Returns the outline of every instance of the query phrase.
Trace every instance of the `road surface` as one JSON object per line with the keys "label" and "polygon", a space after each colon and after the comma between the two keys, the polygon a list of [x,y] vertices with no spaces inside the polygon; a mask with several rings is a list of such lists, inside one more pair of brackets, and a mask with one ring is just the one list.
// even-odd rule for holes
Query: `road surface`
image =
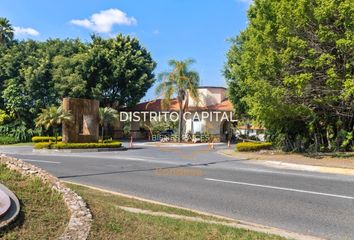
{"label": "road surface", "polygon": [[226,145],[218,145],[214,151],[209,151],[206,146],[166,147],[157,147],[142,143],[135,145],[137,149],[117,152],[93,153],[33,153],[31,147],[0,147],[0,152],[23,159],[48,171],[63,180],[89,185],[162,202],[200,210],[233,218],[288,230],[304,234],[322,237],[329,239],[354,239],[354,176],[349,176],[277,169],[236,159],[216,153],[218,149],[226,148]]}

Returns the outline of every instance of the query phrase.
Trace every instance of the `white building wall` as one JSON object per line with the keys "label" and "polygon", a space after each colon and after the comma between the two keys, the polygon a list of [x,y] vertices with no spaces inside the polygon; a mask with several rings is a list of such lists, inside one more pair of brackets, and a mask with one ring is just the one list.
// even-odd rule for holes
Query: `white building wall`
{"label": "white building wall", "polygon": [[[215,105],[220,103],[225,99],[226,95],[226,89],[222,88],[199,88],[198,90],[200,98],[199,104],[198,105],[199,107],[203,107]],[[190,97],[189,100],[189,106],[193,107],[197,106],[196,102]]]}

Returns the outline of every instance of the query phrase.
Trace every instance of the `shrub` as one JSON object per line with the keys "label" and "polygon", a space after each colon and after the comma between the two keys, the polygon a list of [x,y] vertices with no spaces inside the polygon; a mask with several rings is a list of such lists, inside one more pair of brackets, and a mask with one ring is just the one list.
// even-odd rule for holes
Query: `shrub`
{"label": "shrub", "polygon": [[110,143],[115,142],[111,139],[106,139],[102,141],[102,139],[98,139],[100,140],[97,142],[102,143],[102,142],[105,143]]}
{"label": "shrub", "polygon": [[118,148],[122,146],[121,142],[100,143],[66,143],[58,142],[60,143],[55,143],[49,142],[51,143],[46,142],[42,143],[36,143],[34,147],[36,149],[82,149],[101,148]]}
{"label": "shrub", "polygon": [[51,145],[54,143],[51,142],[39,142],[34,145],[34,149],[51,149]]}
{"label": "shrub", "polygon": [[25,123],[23,122],[17,121],[6,124],[0,125],[0,135],[5,136],[9,136],[15,138],[17,142],[28,142],[31,138],[36,132],[36,131],[26,127]]}
{"label": "shrub", "polygon": [[[32,142],[38,143],[43,142],[55,142],[55,137],[43,136],[34,136],[36,137],[32,137]],[[58,141],[61,141],[62,139],[63,138],[59,136],[58,139]]]}
{"label": "shrub", "polygon": [[272,143],[268,142],[261,143],[249,142],[244,142],[236,144],[236,147],[237,151],[243,152],[250,151],[257,151],[269,149],[272,147]]}
{"label": "shrub", "polygon": [[0,136],[0,145],[13,144],[18,143],[18,140],[17,142],[16,138],[9,136]]}

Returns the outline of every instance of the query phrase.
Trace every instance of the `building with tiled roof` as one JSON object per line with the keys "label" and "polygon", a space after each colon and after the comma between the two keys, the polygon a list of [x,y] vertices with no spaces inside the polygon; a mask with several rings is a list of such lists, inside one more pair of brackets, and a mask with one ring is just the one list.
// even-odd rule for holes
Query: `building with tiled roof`
{"label": "building with tiled roof", "polygon": [[[184,111],[190,113],[186,118],[183,125],[184,127],[183,132],[184,134],[191,133],[193,134],[198,133],[207,133],[211,134],[216,138],[222,141],[226,140],[231,133],[231,125],[230,118],[226,119],[221,119],[221,115],[226,114],[229,116],[233,115],[234,110],[233,106],[226,96],[226,88],[222,87],[198,87],[199,99],[197,104],[190,96],[188,106]],[[164,107],[162,98],[151,101],[143,102],[138,104],[134,107],[126,110],[130,112],[138,112],[147,114],[152,112],[155,113],[168,112],[170,113],[179,111],[179,105],[177,99],[171,99],[169,102],[168,107]],[[149,138],[149,132],[141,126],[150,124],[145,119],[144,122],[131,122],[131,135],[136,138]],[[204,111],[204,116],[209,113],[210,117],[213,114],[219,113],[219,119],[218,117],[203,119],[198,119],[195,114],[201,115]],[[118,135],[121,131],[122,126],[114,131]]]}

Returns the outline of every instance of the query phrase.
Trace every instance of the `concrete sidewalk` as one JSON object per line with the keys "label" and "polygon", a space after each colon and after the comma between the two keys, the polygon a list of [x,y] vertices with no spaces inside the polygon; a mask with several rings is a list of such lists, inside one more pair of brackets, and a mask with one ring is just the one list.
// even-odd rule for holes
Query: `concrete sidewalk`
{"label": "concrete sidewalk", "polygon": [[306,157],[299,154],[269,154],[252,152],[250,153],[244,153],[236,152],[232,149],[224,149],[218,151],[218,153],[232,157],[245,160],[250,160],[251,163],[263,165],[271,167],[284,169],[306,171],[335,174],[352,175],[354,176],[354,159],[350,158],[346,159],[336,158],[323,158],[321,159]]}

